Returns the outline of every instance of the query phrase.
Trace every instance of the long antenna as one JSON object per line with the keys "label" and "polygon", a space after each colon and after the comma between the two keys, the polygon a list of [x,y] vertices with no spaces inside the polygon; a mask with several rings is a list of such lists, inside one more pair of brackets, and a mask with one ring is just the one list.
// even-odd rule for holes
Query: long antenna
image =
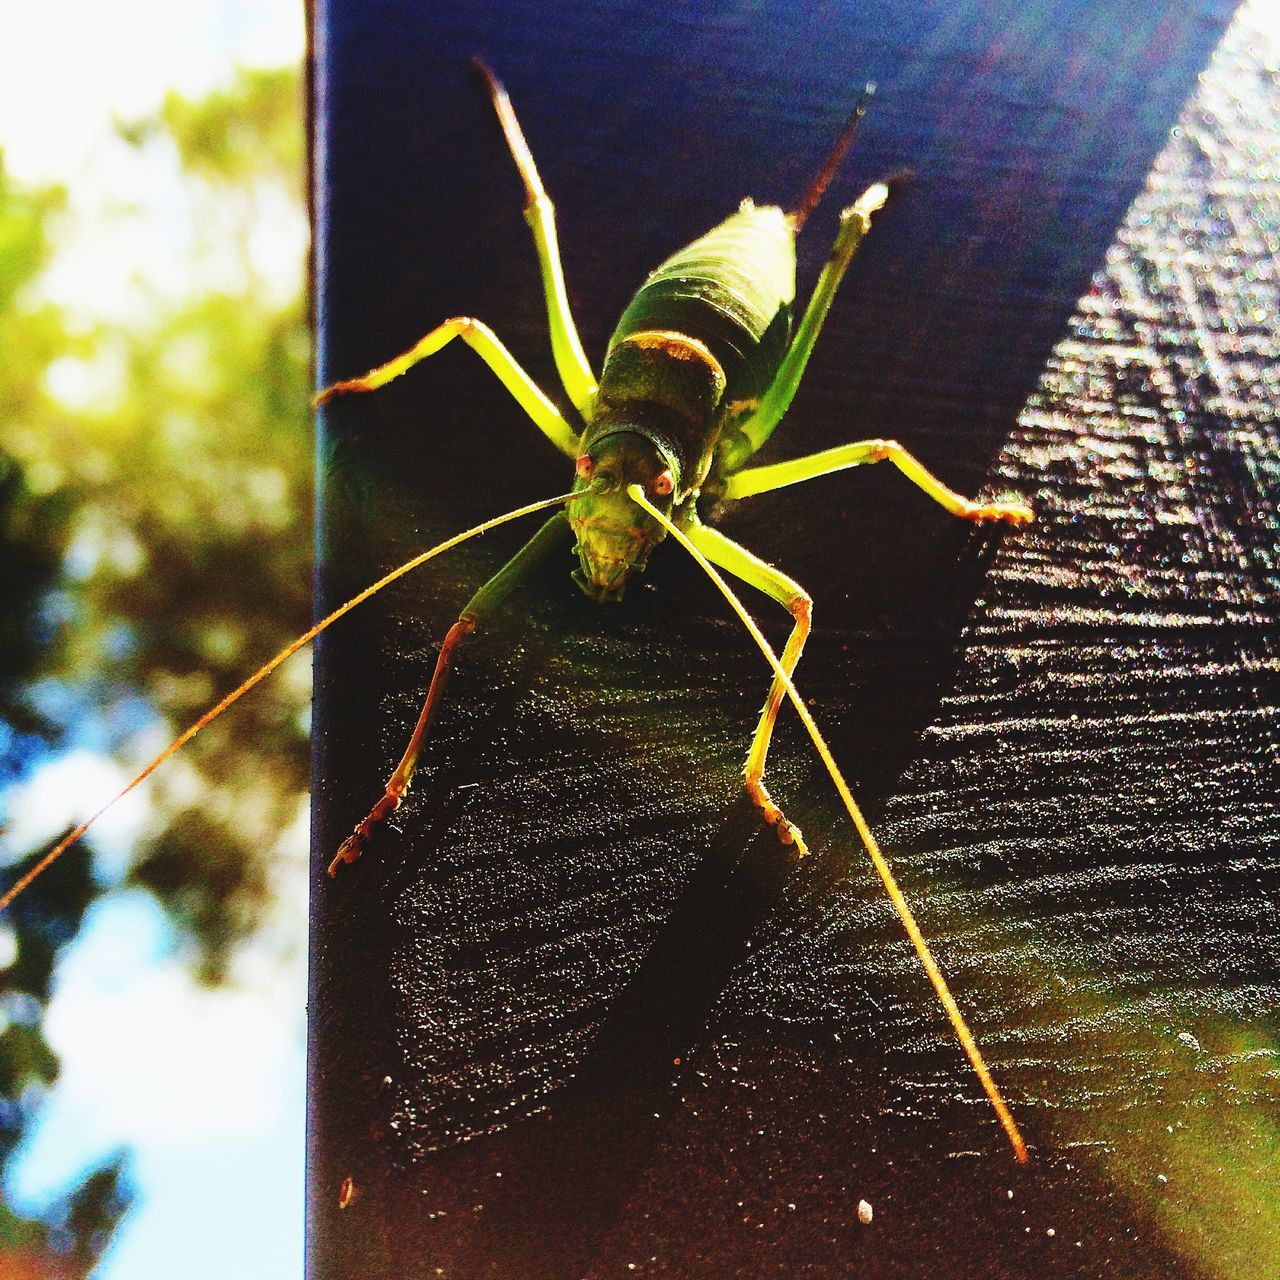
{"label": "long antenna", "polygon": [[823,166],[815,178],[799,206],[787,215],[795,232],[800,230],[823,196],[840,165],[850,150],[856,138],[862,118],[876,89],[875,82],[867,82],[852,111],[835,142]]}
{"label": "long antenna", "polygon": [[876,840],[800,694],[753,619],[720,574],[675,524],[648,501],[641,486],[631,485],[627,493],[677,539],[714,582],[751,635],[784,686],[832,780],[908,934],[972,1066],[981,1083],[1014,1150],[1018,1163],[1029,1161],[1025,1142],[987,1067],[974,1038],[959,1009]]}
{"label": "long antenna", "polygon": [[393,582],[430,560],[469,539],[515,519],[566,502],[573,495],[566,494],[527,505],[486,521],[450,538],[399,566],[347,601],[289,644],[185,730],[120,791],[59,843],[0,898],[1,913],[91,828],[93,824],[209,724],[269,675],[286,660],[347,613]]}

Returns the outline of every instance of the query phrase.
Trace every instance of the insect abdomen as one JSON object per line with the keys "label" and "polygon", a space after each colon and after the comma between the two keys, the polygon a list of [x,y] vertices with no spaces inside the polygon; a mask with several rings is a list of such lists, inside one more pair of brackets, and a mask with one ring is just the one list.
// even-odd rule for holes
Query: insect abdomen
{"label": "insect abdomen", "polygon": [[788,344],[795,287],[794,232],[780,207],[757,207],[747,200],[737,213],[662,263],[647,279],[624,312],[610,345],[641,331],[662,330],[684,334],[705,344],[724,369],[727,382],[726,399],[734,401],[759,397],[772,382]]}

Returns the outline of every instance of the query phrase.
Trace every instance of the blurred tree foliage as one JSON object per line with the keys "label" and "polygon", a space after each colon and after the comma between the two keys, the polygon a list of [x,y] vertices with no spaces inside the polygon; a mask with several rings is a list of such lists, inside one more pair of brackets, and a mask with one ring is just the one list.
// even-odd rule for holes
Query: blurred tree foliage
{"label": "blurred tree foliage", "polygon": [[[191,225],[185,229],[192,278],[162,283],[139,276],[127,323],[74,316],[48,300],[41,284],[67,222],[68,195],[60,189],[23,190],[0,169],[0,701],[0,782],[11,783],[57,751],[88,745],[109,750],[130,771],[309,623],[311,581],[309,353],[301,263],[273,263],[272,220],[300,216],[304,170],[300,77],[291,70],[242,72],[232,87],[194,103],[172,94],[154,118],[120,127],[120,137],[140,156],[174,159]],[[206,731],[148,785],[153,818],[126,876],[155,895],[188,940],[201,978],[212,983],[224,977],[236,942],[252,931],[268,897],[271,857],[306,800],[306,664],[281,673]],[[74,936],[92,899],[113,886],[96,883],[86,854],[67,855],[0,925],[0,1133],[0,1162],[11,1154],[58,1067],[40,1026],[56,951]],[[0,1275],[60,1277],[86,1275],[124,1205],[120,1160],[94,1173],[42,1223],[25,1222],[0,1205]],[[125,207],[109,215],[126,222],[136,214]],[[33,851],[8,849],[22,863]]]}

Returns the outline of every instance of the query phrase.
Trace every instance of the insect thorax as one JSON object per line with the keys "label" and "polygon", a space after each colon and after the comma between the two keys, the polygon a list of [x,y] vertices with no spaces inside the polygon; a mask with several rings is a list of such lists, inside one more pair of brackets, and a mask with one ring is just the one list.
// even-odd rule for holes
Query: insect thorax
{"label": "insect thorax", "polygon": [[725,372],[705,344],[682,333],[652,330],[634,333],[611,346],[602,375],[597,398],[583,442],[588,452],[596,442],[619,431],[632,431],[650,440],[670,466],[676,483],[676,502],[697,489],[706,474],[715,447],[726,385]]}

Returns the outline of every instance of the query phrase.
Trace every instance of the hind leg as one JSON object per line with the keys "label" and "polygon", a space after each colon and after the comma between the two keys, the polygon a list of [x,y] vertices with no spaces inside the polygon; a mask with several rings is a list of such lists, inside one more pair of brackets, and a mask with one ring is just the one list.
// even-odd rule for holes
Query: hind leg
{"label": "hind leg", "polygon": [[478,59],[473,59],[473,65],[482,76],[526,191],[525,218],[531,228],[539,261],[546,301],[554,360],[567,394],[576,408],[586,417],[595,398],[597,383],[581,344],[568,302],[556,231],[554,207],[543,186],[531,153],[504,87],[488,66]]}
{"label": "hind leg", "polygon": [[721,464],[721,473],[728,474],[738,470],[769,438],[793,400],[823,323],[851,260],[871,224],[871,215],[883,206],[890,193],[886,183],[875,183],[854,204],[842,212],[837,236],[790,346],[771,385],[750,417],[738,427],[738,434],[725,448]]}

